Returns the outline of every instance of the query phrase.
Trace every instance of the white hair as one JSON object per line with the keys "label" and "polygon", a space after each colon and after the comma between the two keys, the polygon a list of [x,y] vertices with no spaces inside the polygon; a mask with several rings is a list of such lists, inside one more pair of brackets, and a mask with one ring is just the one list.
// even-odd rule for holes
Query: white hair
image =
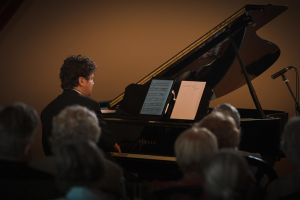
{"label": "white hair", "polygon": [[204,186],[209,197],[209,199],[216,200],[239,200],[250,199],[253,191],[254,183],[248,170],[248,166],[245,159],[240,155],[236,151],[228,149],[221,150],[215,155],[207,166],[205,166],[204,173]]}
{"label": "white hair", "polygon": [[216,111],[208,115],[199,122],[194,124],[193,126],[196,127],[206,128],[209,130],[217,137],[219,149],[224,148],[235,148],[238,146],[240,139],[240,132],[236,126],[233,118],[222,113]]}
{"label": "white hair", "polygon": [[58,187],[65,192],[74,186],[78,186],[93,187],[97,186],[104,177],[106,169],[105,166],[105,159],[103,154],[99,148],[90,140],[82,140],[74,141],[66,141],[57,148],[56,157],[56,165],[57,171],[56,175]]}
{"label": "white hair", "polygon": [[217,140],[215,136],[208,130],[204,128],[190,128],[181,134],[177,139],[175,143],[175,153],[177,160],[179,166],[183,173],[196,172],[202,172],[204,166],[212,155],[217,152],[218,147],[217,146]]}
{"label": "white hair", "polygon": [[300,153],[300,117],[298,116],[296,116],[289,120],[285,126],[284,129],[282,136],[282,139],[281,146],[283,150],[289,157],[292,163],[298,168],[300,167],[300,159],[299,161]]}
{"label": "white hair", "polygon": [[95,113],[84,107],[77,105],[73,106],[70,106],[61,111],[57,116],[53,118],[53,124],[52,135],[50,139],[51,144],[52,148],[52,152],[55,153],[56,148],[64,141],[84,139],[89,139],[95,142],[98,141],[101,133],[101,129],[98,124],[98,120]]}

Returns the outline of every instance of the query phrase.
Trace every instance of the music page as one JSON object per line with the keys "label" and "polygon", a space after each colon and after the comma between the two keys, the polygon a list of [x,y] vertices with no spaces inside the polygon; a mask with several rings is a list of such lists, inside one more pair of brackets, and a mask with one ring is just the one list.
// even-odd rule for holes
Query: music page
{"label": "music page", "polygon": [[173,119],[179,119],[194,120],[196,115],[201,98],[206,84],[206,82],[186,81],[182,81],[173,110],[170,118]]}
{"label": "music page", "polygon": [[173,84],[174,80],[161,80],[153,79],[152,81],[146,97],[142,108],[140,114],[157,115],[161,115],[165,106],[168,97]]}

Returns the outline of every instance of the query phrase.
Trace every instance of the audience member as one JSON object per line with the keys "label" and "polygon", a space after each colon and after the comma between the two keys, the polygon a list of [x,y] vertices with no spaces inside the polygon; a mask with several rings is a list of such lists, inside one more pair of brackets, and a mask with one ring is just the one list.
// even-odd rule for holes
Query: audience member
{"label": "audience member", "polygon": [[228,103],[224,103],[219,105],[215,108],[214,108],[212,112],[220,112],[227,116],[229,116],[233,118],[235,122],[237,128],[240,129],[240,115],[238,111],[235,107]]}
{"label": "audience member", "polygon": [[89,139],[96,143],[99,139],[101,134],[101,129],[98,125],[98,120],[95,113],[84,107],[77,105],[73,105],[75,106],[70,106],[61,111],[57,116],[53,118],[53,124],[52,135],[49,140],[50,140],[52,153],[55,154],[56,148],[62,143],[66,141],[77,140],[85,140]]}
{"label": "audience member", "polygon": [[[296,116],[288,121],[284,128],[281,145],[282,149],[287,155],[292,164],[296,167],[296,171],[284,177],[271,182],[267,188],[266,199],[269,200],[275,200],[285,196],[290,195],[297,192],[300,193],[300,144],[300,117]],[[300,199],[300,195],[299,194],[297,199]]]}
{"label": "audience member", "polygon": [[[98,125],[98,120],[95,113],[84,107],[77,105],[73,105],[75,106],[70,106],[61,111],[57,116],[53,118],[53,131],[52,135],[50,139],[53,154],[56,155],[56,151],[59,146],[63,143],[67,141],[80,140],[90,140],[96,144],[101,136],[101,129]],[[126,196],[123,179],[123,172],[121,168],[117,165],[109,160],[105,159],[105,163],[107,170],[105,174],[104,181],[100,184],[100,188],[107,193],[111,193],[117,196],[122,197]],[[32,167],[47,171],[55,174],[55,156],[48,156],[37,160],[35,160],[30,163]]]}
{"label": "audience member", "polygon": [[219,112],[214,112],[208,115],[199,122],[194,124],[193,126],[196,127],[206,128],[210,131],[216,136],[218,143],[218,147],[219,149],[226,148],[230,148],[237,149],[240,137],[240,132],[237,128],[236,126],[233,118],[225,115]]}
{"label": "audience member", "polygon": [[208,129],[204,128],[190,128],[181,134],[177,139],[175,143],[175,154],[178,164],[180,168],[183,173],[183,181],[203,181],[203,170],[204,166],[212,156],[212,155],[216,153],[218,149],[217,139]]}
{"label": "audience member", "polygon": [[195,127],[187,130],[180,135],[177,139],[175,143],[175,154],[179,167],[183,174],[183,179],[179,181],[159,182],[154,182],[149,189],[149,193],[155,192],[159,190],[168,188],[173,187],[189,185],[197,185],[202,186],[203,182],[203,170],[204,166],[209,160],[218,150],[217,141],[216,137],[208,130],[205,128],[195,128]]}
{"label": "audience member", "polygon": [[34,140],[34,135],[38,126],[38,117],[36,111],[32,108],[22,103],[18,103],[2,108],[0,112],[0,191],[0,199],[48,199],[57,197],[61,195],[55,187],[54,177],[50,174],[29,167],[27,163],[31,155],[31,150]]}
{"label": "audience member", "polygon": [[248,156],[252,156],[256,157],[261,158],[261,155],[257,153],[252,153],[238,150],[238,146],[240,139],[240,129],[237,128],[237,125],[234,119],[230,116],[217,111],[213,111],[212,113],[208,115],[199,122],[194,124],[193,126],[196,127],[203,127],[208,129],[209,130],[217,137],[219,150],[220,149],[225,148],[231,148],[237,150],[241,155]]}
{"label": "audience member", "polygon": [[99,183],[103,180],[105,172],[105,160],[103,155],[99,148],[96,147],[95,143],[88,140],[73,140],[71,141],[62,143],[56,150],[57,183],[59,188],[66,194],[65,198],[60,198],[60,200],[69,199],[85,200],[86,199],[100,200],[107,199],[106,194],[99,189]]}
{"label": "audience member", "polygon": [[228,149],[224,149],[219,151],[205,167],[204,172],[204,188],[210,200],[243,200],[254,199],[255,192],[255,188],[253,179],[248,170],[247,164],[244,158],[235,151]]}
{"label": "audience member", "polygon": [[[217,112],[219,112],[225,115],[225,116],[229,116],[233,118],[237,129],[238,129],[240,133],[239,135],[241,135],[240,119],[240,115],[238,111],[235,107],[228,103],[224,103],[217,106],[212,112],[212,113]],[[246,152],[239,150],[238,150],[241,155],[249,156],[247,155],[253,156],[258,158],[262,158],[260,154],[258,153],[254,153]]]}

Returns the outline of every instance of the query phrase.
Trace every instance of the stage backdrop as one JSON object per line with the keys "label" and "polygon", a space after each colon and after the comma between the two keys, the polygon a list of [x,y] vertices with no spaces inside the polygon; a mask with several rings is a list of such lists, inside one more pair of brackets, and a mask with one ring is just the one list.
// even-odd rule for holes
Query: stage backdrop
{"label": "stage backdrop", "polygon": [[[80,54],[91,57],[98,65],[92,97],[99,101],[110,100],[122,93],[127,85],[135,83],[217,25],[249,2],[245,0],[232,0],[228,1],[218,0],[213,1],[171,0],[145,0],[141,1],[131,0],[122,1],[78,0],[49,0],[45,1],[33,0],[26,0],[0,33],[0,56],[1,92],[0,105],[4,106],[16,102],[23,102],[32,106],[40,113],[47,104],[62,92],[58,76],[60,67],[67,56]],[[277,62],[259,77],[252,81],[263,109],[281,110],[289,112],[290,117],[295,115],[293,100],[286,86],[280,78],[273,80],[269,77],[274,73],[290,65],[300,66],[299,53],[299,38],[300,32],[297,23],[300,7],[300,1],[288,0],[252,0],[251,4],[289,5],[289,9],[257,32],[259,36],[278,45],[281,50],[281,55]],[[217,100],[211,102],[211,107],[226,102],[240,108],[255,108],[247,87],[245,86]],[[294,170],[287,159],[283,159],[275,165],[280,177],[293,170]],[[33,158],[43,156],[41,144],[41,125],[35,137],[35,145],[33,151]],[[290,80],[291,85],[295,90],[295,72],[291,70],[285,74]]]}

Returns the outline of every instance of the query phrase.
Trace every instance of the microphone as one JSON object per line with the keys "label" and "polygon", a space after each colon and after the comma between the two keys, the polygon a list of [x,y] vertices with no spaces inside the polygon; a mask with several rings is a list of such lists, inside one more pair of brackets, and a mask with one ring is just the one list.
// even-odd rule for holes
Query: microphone
{"label": "microphone", "polygon": [[277,77],[282,75],[288,71],[289,70],[295,67],[293,66],[289,66],[279,71],[271,76],[272,79],[276,79]]}

